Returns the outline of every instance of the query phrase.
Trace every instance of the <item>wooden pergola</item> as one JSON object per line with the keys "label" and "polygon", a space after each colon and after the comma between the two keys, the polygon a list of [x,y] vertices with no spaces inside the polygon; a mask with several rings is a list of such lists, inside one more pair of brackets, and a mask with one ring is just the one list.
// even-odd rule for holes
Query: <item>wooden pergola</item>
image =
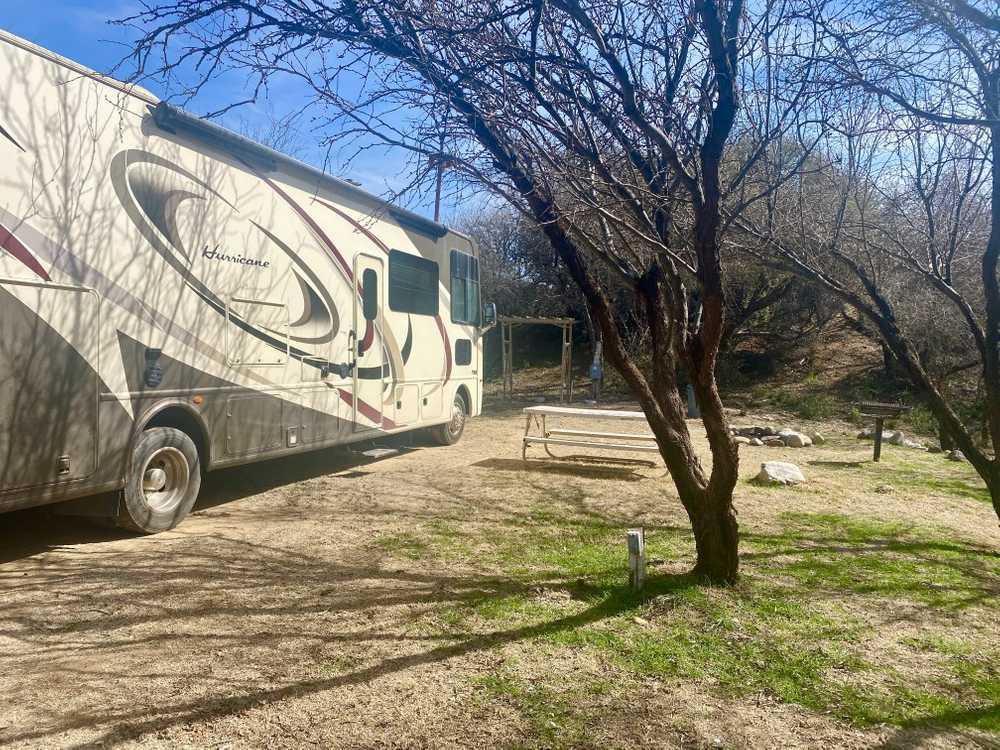
{"label": "wooden pergola", "polygon": [[499,316],[502,341],[503,384],[503,393],[508,398],[513,396],[512,336],[514,327],[521,325],[554,325],[562,328],[563,334],[562,341],[561,364],[562,380],[560,393],[562,401],[568,403],[572,396],[572,327],[576,321],[572,318],[523,317],[519,316]]}

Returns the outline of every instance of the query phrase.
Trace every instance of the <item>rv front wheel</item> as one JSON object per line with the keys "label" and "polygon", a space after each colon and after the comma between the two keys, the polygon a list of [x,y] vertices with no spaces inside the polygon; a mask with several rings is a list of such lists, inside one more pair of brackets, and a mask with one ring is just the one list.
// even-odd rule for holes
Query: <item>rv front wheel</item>
{"label": "rv front wheel", "polygon": [[199,457],[196,447],[190,437],[180,430],[166,427],[155,427],[147,430],[140,435],[133,448],[129,473],[123,495],[118,521],[119,526],[142,533],[150,534],[172,529],[189,513],[198,496],[201,480]]}
{"label": "rv front wheel", "polygon": [[433,441],[440,445],[453,445],[461,438],[467,418],[468,411],[464,399],[460,394],[456,393],[453,404],[451,420],[447,423],[430,428],[430,434]]}

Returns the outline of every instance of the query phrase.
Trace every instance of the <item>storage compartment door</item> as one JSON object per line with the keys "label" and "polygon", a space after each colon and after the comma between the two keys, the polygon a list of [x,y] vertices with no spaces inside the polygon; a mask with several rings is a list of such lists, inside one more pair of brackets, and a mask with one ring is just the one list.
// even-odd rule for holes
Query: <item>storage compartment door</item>
{"label": "storage compartment door", "polygon": [[99,297],[90,289],[0,278],[0,492],[86,478],[96,470],[98,438],[97,427],[98,384],[97,361],[99,345]]}
{"label": "storage compartment door", "polygon": [[443,387],[441,383],[434,383],[430,384],[424,384],[421,389],[421,419],[425,421],[438,419],[442,416],[443,408]]}
{"label": "storage compartment door", "polygon": [[226,443],[228,455],[239,456],[279,449],[284,446],[282,408],[282,400],[275,395],[254,395],[236,396],[228,399],[227,408]]}
{"label": "storage compartment door", "polygon": [[396,386],[395,417],[394,421],[397,427],[415,423],[419,420],[420,406],[420,386],[416,384]]}
{"label": "storage compartment door", "polygon": [[313,443],[318,444],[327,443],[337,440],[341,435],[342,428],[341,417],[342,402],[338,389],[324,386],[306,392],[303,396],[303,430],[301,439],[303,443]]}

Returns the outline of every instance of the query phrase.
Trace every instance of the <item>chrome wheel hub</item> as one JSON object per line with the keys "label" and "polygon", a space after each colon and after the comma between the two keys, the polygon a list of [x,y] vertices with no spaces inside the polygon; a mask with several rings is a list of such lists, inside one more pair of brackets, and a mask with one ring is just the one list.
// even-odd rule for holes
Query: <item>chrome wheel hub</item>
{"label": "chrome wheel hub", "polygon": [[142,491],[148,505],[154,510],[160,512],[173,510],[181,503],[187,491],[190,478],[190,468],[184,454],[176,448],[164,447],[153,453],[147,461],[142,472]]}
{"label": "chrome wheel hub", "polygon": [[452,417],[449,423],[448,428],[452,435],[455,435],[461,432],[464,425],[465,418],[464,406],[459,402],[457,401],[453,404]]}
{"label": "chrome wheel hub", "polygon": [[144,491],[148,491],[157,492],[161,491],[165,488],[167,481],[167,474],[162,468],[151,468],[146,471],[144,478],[143,485]]}

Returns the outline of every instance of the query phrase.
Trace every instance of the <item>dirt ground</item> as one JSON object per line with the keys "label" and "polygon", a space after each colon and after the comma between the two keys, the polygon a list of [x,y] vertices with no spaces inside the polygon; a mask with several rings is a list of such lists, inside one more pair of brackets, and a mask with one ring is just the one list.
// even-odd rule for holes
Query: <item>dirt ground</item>
{"label": "dirt ground", "polygon": [[[685,529],[686,523],[664,468],[608,463],[521,461],[519,437],[524,423],[512,408],[470,422],[460,445],[438,449],[417,443],[378,461],[333,450],[211,474],[198,510],[174,532],[139,538],[35,510],[0,516],[0,747],[352,747],[367,748],[541,746],[568,744],[595,747],[913,747],[990,746],[989,736],[960,730],[941,732],[887,725],[861,727],[762,693],[737,697],[716,689],[711,680],[677,680],[633,673],[591,648],[535,643],[533,626],[501,624],[463,632],[439,626],[450,605],[505,596],[517,583],[479,559],[476,545],[462,545],[463,537],[482,539],[548,511],[628,526]],[[809,474],[811,489],[791,495],[739,488],[737,500],[742,528],[759,532],[776,529],[782,511],[849,514],[861,509],[895,521],[944,527],[963,542],[996,551],[1000,537],[988,504],[944,493],[934,502],[915,502],[908,492],[878,493],[864,482],[840,491],[844,464],[864,460],[870,447],[843,443],[808,453],[763,448],[744,450],[741,474],[750,478],[764,459],[796,459]],[[586,698],[599,720],[584,722],[574,739],[561,735],[566,725],[529,711],[484,689],[484,678],[512,669],[525,684],[606,684]],[[425,529],[450,529],[436,538],[456,540],[455,555],[422,555],[419,533],[408,548],[409,535]],[[969,609],[962,619],[981,636],[1000,626],[995,609]],[[690,551],[660,562],[662,571],[682,572],[692,563]],[[947,613],[936,624],[896,618],[894,628],[950,628]],[[867,615],[890,621],[905,608]],[[995,579],[985,586],[986,596],[996,596]],[[546,591],[559,591],[560,582],[545,581]]]}

